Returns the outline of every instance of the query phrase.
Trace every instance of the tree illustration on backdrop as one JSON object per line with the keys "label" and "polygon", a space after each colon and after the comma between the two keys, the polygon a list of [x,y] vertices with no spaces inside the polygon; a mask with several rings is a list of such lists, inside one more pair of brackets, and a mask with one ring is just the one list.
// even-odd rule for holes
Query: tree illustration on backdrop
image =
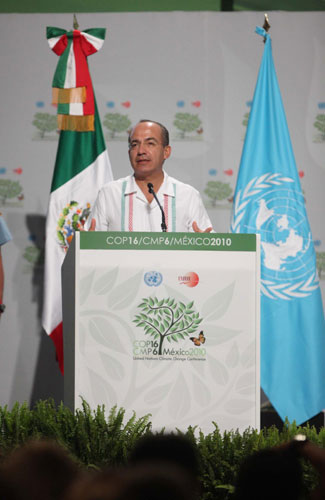
{"label": "tree illustration on backdrop", "polygon": [[217,201],[220,201],[226,199],[232,194],[232,190],[229,184],[230,183],[225,183],[218,181],[208,181],[205,189],[204,192],[208,197],[211,201],[212,206],[214,207],[217,205]]}
{"label": "tree illustration on backdrop", "polygon": [[9,199],[14,198],[18,198],[19,200],[19,195],[21,195],[23,189],[21,185],[18,181],[13,181],[9,179],[0,179],[0,198],[4,206],[6,202]]}
{"label": "tree illustration on backdrop", "polygon": [[202,123],[198,115],[187,113],[176,113],[174,123],[173,121],[174,126],[180,130],[181,132],[181,138],[185,138],[186,131],[187,132],[192,132],[198,129]]}
{"label": "tree illustration on backdrop", "polygon": [[137,306],[143,311],[137,315],[133,321],[137,327],[142,327],[146,335],[152,336],[154,340],[159,340],[159,349],[158,354],[162,354],[162,349],[164,340],[177,342],[180,340],[184,340],[191,334],[197,331],[198,327],[202,320],[197,312],[193,308],[193,301],[186,305],[182,302],[177,302],[171,298],[159,300],[155,297],[143,298],[143,302]]}
{"label": "tree illustration on backdrop", "polygon": [[42,138],[44,138],[46,132],[51,132],[57,129],[57,117],[56,115],[52,115],[48,113],[35,113],[33,122],[31,123],[39,130],[41,139]]}
{"label": "tree illustration on backdrop", "polygon": [[127,115],[123,115],[119,113],[107,113],[104,117],[103,123],[105,127],[109,130],[110,137],[113,139],[115,137],[116,133],[121,133],[119,132],[127,131],[130,126],[131,126],[131,122]]}
{"label": "tree illustration on backdrop", "polygon": [[314,123],[314,127],[320,132],[319,136],[321,140],[321,141],[325,141],[325,114],[319,114],[316,116],[316,120]]}

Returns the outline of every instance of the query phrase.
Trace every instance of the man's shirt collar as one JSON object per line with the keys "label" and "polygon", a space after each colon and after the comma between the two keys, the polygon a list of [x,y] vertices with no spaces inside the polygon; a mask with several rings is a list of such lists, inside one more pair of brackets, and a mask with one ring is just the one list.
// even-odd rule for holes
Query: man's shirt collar
{"label": "man's shirt collar", "polygon": [[[166,195],[174,197],[175,196],[174,191],[173,185],[168,174],[164,171],[163,170],[164,175],[164,179],[162,184],[159,189],[160,190],[156,193],[158,197],[159,196],[162,195]],[[125,191],[125,195],[129,195],[133,193],[142,194],[143,194],[140,188],[137,184],[135,180],[134,174],[130,176],[129,176],[126,187]]]}

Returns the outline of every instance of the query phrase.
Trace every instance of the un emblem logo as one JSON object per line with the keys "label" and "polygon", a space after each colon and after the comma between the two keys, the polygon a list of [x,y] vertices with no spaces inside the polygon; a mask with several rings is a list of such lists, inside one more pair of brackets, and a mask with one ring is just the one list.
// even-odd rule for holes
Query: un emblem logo
{"label": "un emblem logo", "polygon": [[158,286],[162,283],[163,277],[161,273],[156,271],[153,271],[145,273],[144,278],[146,285],[151,286],[157,287]]}
{"label": "un emblem logo", "polygon": [[280,298],[288,300],[307,296],[319,286],[315,268],[315,254],[308,222],[302,193],[294,189],[294,180],[279,174],[266,174],[250,181],[246,187],[238,192],[234,201],[233,219],[231,228],[234,233],[259,233],[261,237],[261,289],[264,294],[273,299]]}

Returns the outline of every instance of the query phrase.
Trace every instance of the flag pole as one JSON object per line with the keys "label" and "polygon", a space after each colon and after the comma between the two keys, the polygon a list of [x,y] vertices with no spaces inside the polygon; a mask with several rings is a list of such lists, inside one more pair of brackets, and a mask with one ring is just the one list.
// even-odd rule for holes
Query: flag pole
{"label": "flag pole", "polygon": [[78,30],[79,28],[79,26],[76,15],[75,13],[73,16],[73,28],[74,30]]}

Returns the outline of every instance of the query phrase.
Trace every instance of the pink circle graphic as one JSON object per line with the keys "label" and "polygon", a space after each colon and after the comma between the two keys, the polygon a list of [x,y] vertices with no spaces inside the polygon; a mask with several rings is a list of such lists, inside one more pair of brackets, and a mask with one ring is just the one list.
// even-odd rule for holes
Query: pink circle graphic
{"label": "pink circle graphic", "polygon": [[189,278],[190,279],[185,282],[186,286],[190,287],[194,287],[198,285],[199,281],[199,277],[197,273],[193,272],[188,272],[185,276]]}

